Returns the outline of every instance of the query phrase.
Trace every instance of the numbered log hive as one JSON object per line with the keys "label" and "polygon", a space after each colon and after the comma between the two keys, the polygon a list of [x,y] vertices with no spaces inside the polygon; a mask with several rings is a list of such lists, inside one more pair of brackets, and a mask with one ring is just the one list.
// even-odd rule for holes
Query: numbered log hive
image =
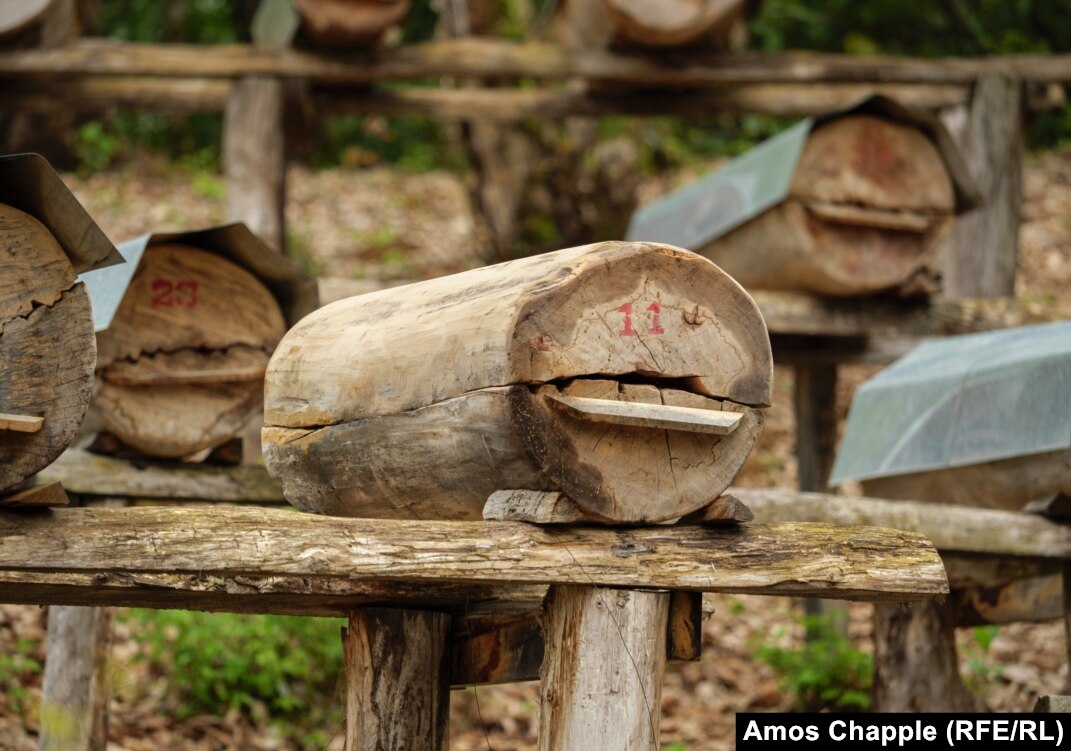
{"label": "numbered log hive", "polygon": [[269,356],[286,329],[283,313],[271,291],[247,270],[219,255],[186,244],[149,245],[108,329],[98,335],[99,355],[93,401],[94,410],[104,427],[128,445],[148,455],[177,458],[219,445],[236,436],[260,408],[263,375]]}
{"label": "numbered log hive", "polygon": [[767,332],[754,302],[736,282],[710,262],[686,250],[646,243],[606,243],[574,248],[336,302],[306,317],[284,337],[270,363],[265,381],[264,453],[268,471],[282,481],[287,498],[303,510],[343,516],[478,519],[489,494],[502,489],[561,490],[592,519],[628,522],[669,520],[702,507],[719,495],[740,469],[762,426],[762,406],[769,404],[772,363]]}
{"label": "numbered log hive", "polygon": [[743,225],[722,236],[699,251],[748,287],[810,291],[829,295],[858,295],[896,288],[909,292],[929,291],[933,283],[924,276],[950,231],[956,202],[955,187],[937,146],[917,127],[865,112],[818,123],[808,135],[784,200]]}
{"label": "numbered log hive", "polygon": [[83,285],[76,282],[76,269],[55,237],[38,219],[19,209],[0,203],[0,492],[11,489],[55,459],[76,435],[89,403],[96,348],[89,300]]}

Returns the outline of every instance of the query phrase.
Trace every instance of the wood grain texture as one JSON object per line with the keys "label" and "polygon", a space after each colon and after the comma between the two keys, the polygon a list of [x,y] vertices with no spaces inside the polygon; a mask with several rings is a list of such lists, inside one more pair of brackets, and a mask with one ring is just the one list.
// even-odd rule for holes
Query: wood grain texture
{"label": "wood grain texture", "polygon": [[956,621],[957,627],[971,627],[983,625],[1054,620],[1062,618],[1064,614],[1063,589],[1063,577],[1059,574],[1025,578],[995,587],[972,587],[955,592],[954,597],[957,611]]}
{"label": "wood grain texture", "polygon": [[570,498],[558,491],[512,490],[495,491],[488,499],[482,511],[482,519],[489,521],[510,521],[549,524],[575,523],[585,520],[584,514]]}
{"label": "wood grain texture", "polygon": [[[287,497],[302,508],[331,514],[384,517],[479,518],[487,496],[500,489],[563,490],[594,519],[636,522],[672,519],[708,503],[732,480],[757,437],[763,419],[754,405],[768,404],[771,362],[764,328],[747,293],[711,264],[686,251],[642,243],[604,243],[549,254],[340,301],[305,318],[282,341],[266,373],[264,448],[267,466],[283,482]],[[598,396],[609,400],[741,412],[740,427],[727,436],[705,436],[655,429],[585,423],[552,409],[543,396]],[[618,383],[614,377],[644,381]]]}
{"label": "wood grain texture", "polygon": [[446,751],[448,743],[450,616],[442,613],[376,608],[351,612],[343,638],[346,672],[345,751],[394,751],[398,749],[427,749],[431,751]]}
{"label": "wood grain texture", "polygon": [[10,52],[0,55],[0,77],[60,77],[76,73],[86,74],[232,78],[255,75],[301,78],[338,85],[388,80],[431,78],[441,76],[480,77],[584,78],[637,84],[696,87],[717,84],[806,82],[972,84],[985,73],[1001,73],[1027,81],[1071,83],[1071,55],[1020,55],[932,60],[914,58],[797,52],[773,54],[763,52],[698,54],[689,50],[685,66],[671,54],[655,57],[589,49],[580,54],[543,42],[518,43],[502,40],[466,38],[431,42],[361,55],[329,56],[289,49],[276,50],[239,44],[217,45],[160,45],[88,40],[56,49]]}
{"label": "wood grain texture", "polygon": [[724,494],[715,499],[710,505],[682,519],[680,523],[689,524],[708,524],[715,525],[734,524],[750,522],[754,519],[754,514],[749,507],[734,495]]}
{"label": "wood grain texture", "polygon": [[12,488],[46,466],[62,452],[77,434],[89,403],[96,348],[89,300],[83,285],[79,283],[60,295],[53,303],[37,307],[27,314],[0,321],[0,412],[44,417],[41,429],[33,433],[0,431],[0,491]]}
{"label": "wood grain texture", "polygon": [[886,529],[809,524],[748,525],[716,530],[697,526],[614,529],[587,527],[545,529],[522,523],[356,520],[300,514],[281,510],[232,507],[153,507],[120,509],[59,509],[32,515],[0,513],[0,579],[9,589],[28,585],[38,573],[44,583],[53,575],[108,574],[108,580],[136,579],[142,575],[172,577],[172,588],[196,588],[198,577],[274,578],[299,591],[321,577],[349,578],[351,587],[372,580],[418,583],[519,584],[585,583],[597,586],[638,587],[773,594],[806,594],[845,599],[907,600],[928,598],[948,590],[943,568],[934,548],[918,534]]}
{"label": "wood grain texture", "polygon": [[48,613],[48,648],[42,688],[39,751],[102,751],[107,745],[108,702],[110,697],[110,671],[108,666],[112,636],[113,612],[107,608],[71,607],[50,607]]}
{"label": "wood grain texture", "polygon": [[542,751],[587,748],[634,750],[659,748],[662,681],[666,658],[666,631],[669,603],[669,593],[601,589],[594,587],[556,586],[548,594],[543,621],[546,649],[541,678],[541,704],[538,748]]}
{"label": "wood grain texture", "polygon": [[538,680],[545,649],[542,631],[536,620],[540,602],[536,602],[532,609],[517,613],[494,614],[474,617],[456,617],[452,642],[451,685],[459,689],[475,685],[492,685],[533,680]]}
{"label": "wood grain texture", "polygon": [[40,416],[19,415],[8,413],[0,413],[0,430],[27,433],[34,433],[39,431],[43,425],[44,418]]}
{"label": "wood grain texture", "polygon": [[74,269],[60,245],[44,225],[33,216],[5,204],[0,205],[0,323],[29,313],[37,306],[50,306],[57,302],[63,292],[72,287],[75,281]]}
{"label": "wood grain texture", "polygon": [[259,379],[248,375],[265,369],[270,353],[287,328],[283,314],[271,291],[247,270],[215,254],[192,246],[161,244],[148,247],[109,328],[98,335],[99,352],[93,409],[104,428],[128,445],[148,455],[178,458],[218,445],[234,437],[258,411],[263,389]]}

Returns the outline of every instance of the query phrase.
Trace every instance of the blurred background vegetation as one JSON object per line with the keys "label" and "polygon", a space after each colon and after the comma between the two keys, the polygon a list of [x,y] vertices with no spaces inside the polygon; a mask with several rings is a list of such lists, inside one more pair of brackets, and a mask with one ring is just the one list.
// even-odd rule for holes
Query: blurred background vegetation
{"label": "blurred background vegetation", "polygon": [[[1065,0],[937,0],[927,3],[899,0],[763,0],[751,24],[751,47],[769,52],[796,49],[859,54],[892,54],[934,57],[1071,51],[1071,32]],[[332,118],[298,158],[315,166],[370,166],[385,163],[405,170],[462,169],[466,166],[450,146],[439,123],[425,118],[353,116]],[[189,167],[218,169],[222,119],[219,113],[180,117],[153,114],[119,113],[81,125],[75,147],[82,171],[100,171],[140,150],[159,152]],[[100,0],[99,34],[116,39],[147,42],[220,43],[247,41],[256,0]],[[649,172],[715,157],[736,155],[784,127],[785,122],[766,116],[716,117],[704,122],[671,117],[604,119],[599,133],[607,138],[629,135],[637,142],[641,168]],[[496,0],[501,5],[496,33],[516,40],[539,35],[557,0]],[[1027,132],[1031,148],[1044,148],[1071,141],[1071,108],[1036,115]],[[437,16],[430,0],[415,0],[401,37],[406,43],[433,37]]]}

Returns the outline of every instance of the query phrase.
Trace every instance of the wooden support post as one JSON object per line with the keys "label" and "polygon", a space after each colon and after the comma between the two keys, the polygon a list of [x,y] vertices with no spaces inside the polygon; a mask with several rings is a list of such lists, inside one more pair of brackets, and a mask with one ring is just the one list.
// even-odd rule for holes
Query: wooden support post
{"label": "wooden support post", "polygon": [[[798,486],[801,491],[826,492],[835,453],[837,423],[836,400],[837,366],[833,364],[801,364],[795,366],[794,405],[796,420],[796,447]],[[846,629],[847,619],[843,604],[832,600],[806,598],[803,603],[807,616],[822,616],[838,611],[845,615],[833,627]],[[807,629],[807,638],[813,638],[816,634],[815,629]]]}
{"label": "wooden support post", "polygon": [[873,709],[880,712],[961,712],[984,711],[984,703],[964,685],[959,675],[957,657],[954,647],[954,635],[956,612],[952,600],[943,603],[927,602],[920,607],[895,605],[876,605]]}
{"label": "wooden support post", "polygon": [[450,615],[426,611],[371,608],[352,612],[343,635],[346,674],[345,751],[391,751],[401,749],[446,750],[448,743],[449,680],[450,654],[448,647],[451,624]]}
{"label": "wooden support post", "polygon": [[548,593],[543,621],[546,654],[541,675],[542,685],[539,751],[588,748],[627,751],[659,749],[659,725],[662,682],[666,659],[666,637],[670,595],[665,593],[602,589],[585,586],[555,586]]}
{"label": "wooden support post", "polygon": [[944,292],[948,298],[1009,296],[1013,294],[1020,218],[1023,151],[1022,84],[1020,80],[992,73],[981,76],[976,85],[961,146],[967,165],[981,192],[983,205],[957,221],[941,264]]}
{"label": "wooden support post", "polygon": [[39,745],[40,751],[104,751],[107,744],[107,714],[109,687],[107,664],[110,650],[113,617],[111,608],[54,606],[49,609],[47,651],[42,692]]}
{"label": "wooden support post", "polygon": [[263,76],[250,76],[240,79],[235,85],[226,106],[223,156],[227,186],[227,217],[229,221],[243,221],[269,244],[283,252],[285,248],[285,167],[284,88],[281,79]]}

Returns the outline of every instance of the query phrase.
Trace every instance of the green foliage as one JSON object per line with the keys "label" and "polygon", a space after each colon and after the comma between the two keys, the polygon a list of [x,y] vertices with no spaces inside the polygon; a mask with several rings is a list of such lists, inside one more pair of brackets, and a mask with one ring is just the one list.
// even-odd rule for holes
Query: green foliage
{"label": "green foliage", "polygon": [[120,141],[114,134],[110,133],[100,121],[92,120],[82,125],[78,130],[75,143],[75,153],[79,161],[79,172],[84,175],[91,174],[105,170],[112,164],[120,148]]}
{"label": "green foliage", "polygon": [[778,673],[784,690],[795,695],[797,707],[805,711],[817,711],[827,709],[846,711],[861,711],[869,708],[873,668],[872,657],[854,648],[838,626],[838,619],[845,617],[840,611],[828,614],[804,617],[800,621],[811,637],[798,649],[781,647],[778,643],[780,634],[775,634],[773,642],[760,645],[755,649],[755,657],[769,665]]}
{"label": "green foliage", "polygon": [[34,675],[39,675],[43,669],[42,664],[31,656],[38,649],[38,641],[28,638],[18,638],[15,643],[13,650],[0,654],[0,695],[6,697],[8,708],[14,710],[24,722],[30,698],[26,685]]}
{"label": "green foliage", "polygon": [[989,656],[992,643],[999,633],[999,626],[995,625],[977,626],[972,630],[971,639],[963,651],[966,663],[966,672],[964,678],[966,685],[977,694],[984,696],[989,685],[1003,673],[1004,665],[997,663],[992,663]]}
{"label": "green foliage", "polygon": [[141,645],[141,657],[170,678],[169,683],[180,701],[179,714],[185,717],[202,711],[218,715],[231,708],[249,712],[265,706],[274,719],[285,719],[305,727],[329,727],[330,720],[324,713],[338,704],[333,695],[343,666],[339,619],[275,616],[246,616],[185,611],[159,611],[131,610],[129,616],[134,623],[133,636]]}

